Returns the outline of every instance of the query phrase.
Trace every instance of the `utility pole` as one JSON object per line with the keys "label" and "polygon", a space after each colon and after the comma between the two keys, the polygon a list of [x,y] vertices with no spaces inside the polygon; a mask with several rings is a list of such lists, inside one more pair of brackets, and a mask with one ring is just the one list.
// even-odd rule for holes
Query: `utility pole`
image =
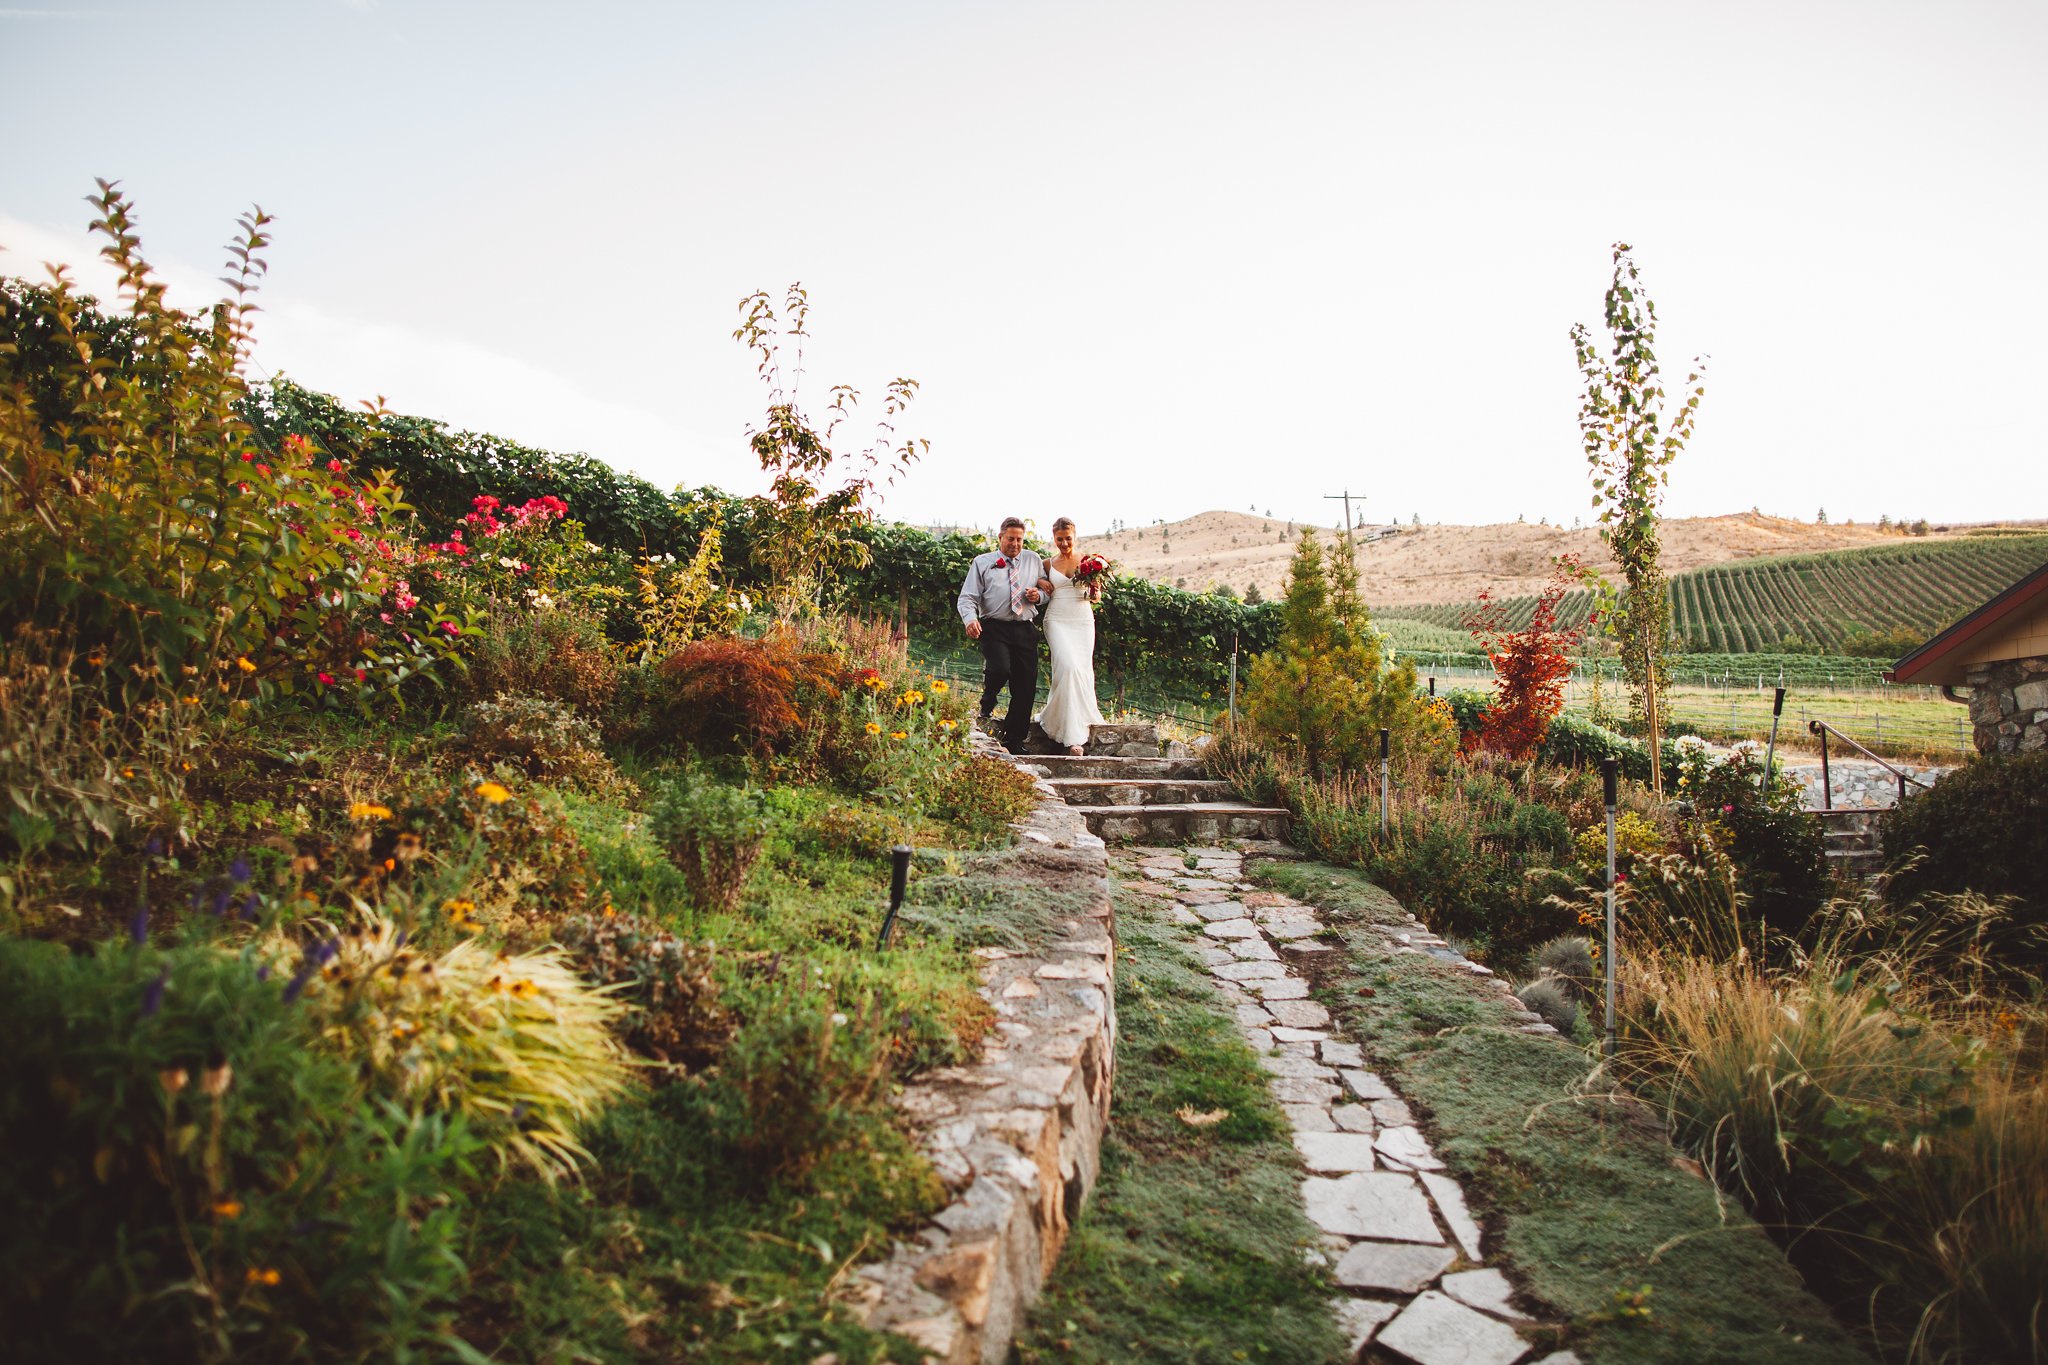
{"label": "utility pole", "polygon": [[[1325,495],[1325,500],[1342,500],[1344,507],[1344,536],[1347,548],[1352,544],[1353,520],[1351,510],[1351,496],[1347,490],[1337,495]],[[1359,499],[1361,503],[1365,500],[1365,495],[1360,494]]]}

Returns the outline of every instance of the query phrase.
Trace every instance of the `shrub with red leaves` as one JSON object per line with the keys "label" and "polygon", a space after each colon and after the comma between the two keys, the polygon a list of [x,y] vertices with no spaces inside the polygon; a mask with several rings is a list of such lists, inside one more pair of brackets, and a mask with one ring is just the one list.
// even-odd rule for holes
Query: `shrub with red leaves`
{"label": "shrub with red leaves", "polygon": [[1466,618],[1465,625],[1492,663],[1496,676],[1493,702],[1486,713],[1474,747],[1520,759],[1532,758],[1553,720],[1563,709],[1566,685],[1572,670],[1571,653],[1579,647],[1586,630],[1597,621],[1597,613],[1579,627],[1561,630],[1557,624],[1558,608],[1566,593],[1589,574],[1576,555],[1559,556],[1553,576],[1538,599],[1528,625],[1520,630],[1511,629],[1505,608],[1489,594],[1481,593],[1478,608]]}

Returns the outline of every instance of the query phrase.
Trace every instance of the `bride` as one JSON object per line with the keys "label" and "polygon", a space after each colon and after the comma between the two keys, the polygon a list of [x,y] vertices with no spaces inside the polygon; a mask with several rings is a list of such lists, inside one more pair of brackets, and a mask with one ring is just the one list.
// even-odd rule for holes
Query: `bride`
{"label": "bride", "polygon": [[1063,516],[1053,523],[1052,536],[1056,555],[1045,563],[1051,591],[1042,626],[1051,652],[1052,677],[1048,699],[1039,716],[1039,724],[1048,736],[1077,756],[1083,754],[1093,724],[1104,723],[1097,703],[1093,661],[1095,626],[1093,602],[1099,595],[1099,585],[1076,586],[1069,577],[1079,566],[1082,558],[1075,551],[1075,522]]}

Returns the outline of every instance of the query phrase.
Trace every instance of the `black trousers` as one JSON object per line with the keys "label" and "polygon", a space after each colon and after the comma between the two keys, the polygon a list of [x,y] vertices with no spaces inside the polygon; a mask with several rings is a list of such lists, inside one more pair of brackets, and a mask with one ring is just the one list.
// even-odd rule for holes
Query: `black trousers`
{"label": "black trousers", "polygon": [[984,657],[984,685],[980,709],[982,715],[992,715],[998,694],[1008,685],[1011,699],[1000,731],[1003,744],[1012,751],[1021,751],[1027,737],[1037,682],[1040,632],[1035,622],[982,619],[980,644]]}

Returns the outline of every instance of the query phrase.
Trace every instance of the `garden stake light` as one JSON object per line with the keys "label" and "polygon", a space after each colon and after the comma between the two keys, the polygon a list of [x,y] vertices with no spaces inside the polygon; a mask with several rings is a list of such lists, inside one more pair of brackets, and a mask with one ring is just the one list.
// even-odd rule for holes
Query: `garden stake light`
{"label": "garden stake light", "polygon": [[1380,745],[1380,832],[1384,836],[1387,830],[1389,821],[1389,783],[1390,729],[1383,726],[1379,731]]}
{"label": "garden stake light", "polygon": [[1618,760],[1609,756],[1601,761],[1605,807],[1606,841],[1605,1007],[1605,1029],[1604,1056],[1611,1061],[1616,1049],[1615,1020],[1615,965],[1616,911],[1615,834],[1617,799]]}
{"label": "garden stake light", "polygon": [[904,899],[912,850],[909,846],[900,844],[891,848],[892,865],[890,903],[884,922],[878,935],[876,947],[878,952],[888,946],[900,907]]}
{"label": "garden stake light", "polygon": [[1768,794],[1774,762],[1775,742],[1787,688],[1780,686],[1775,689],[1770,735],[1767,747],[1767,756],[1763,772],[1760,777],[1760,791]]}

